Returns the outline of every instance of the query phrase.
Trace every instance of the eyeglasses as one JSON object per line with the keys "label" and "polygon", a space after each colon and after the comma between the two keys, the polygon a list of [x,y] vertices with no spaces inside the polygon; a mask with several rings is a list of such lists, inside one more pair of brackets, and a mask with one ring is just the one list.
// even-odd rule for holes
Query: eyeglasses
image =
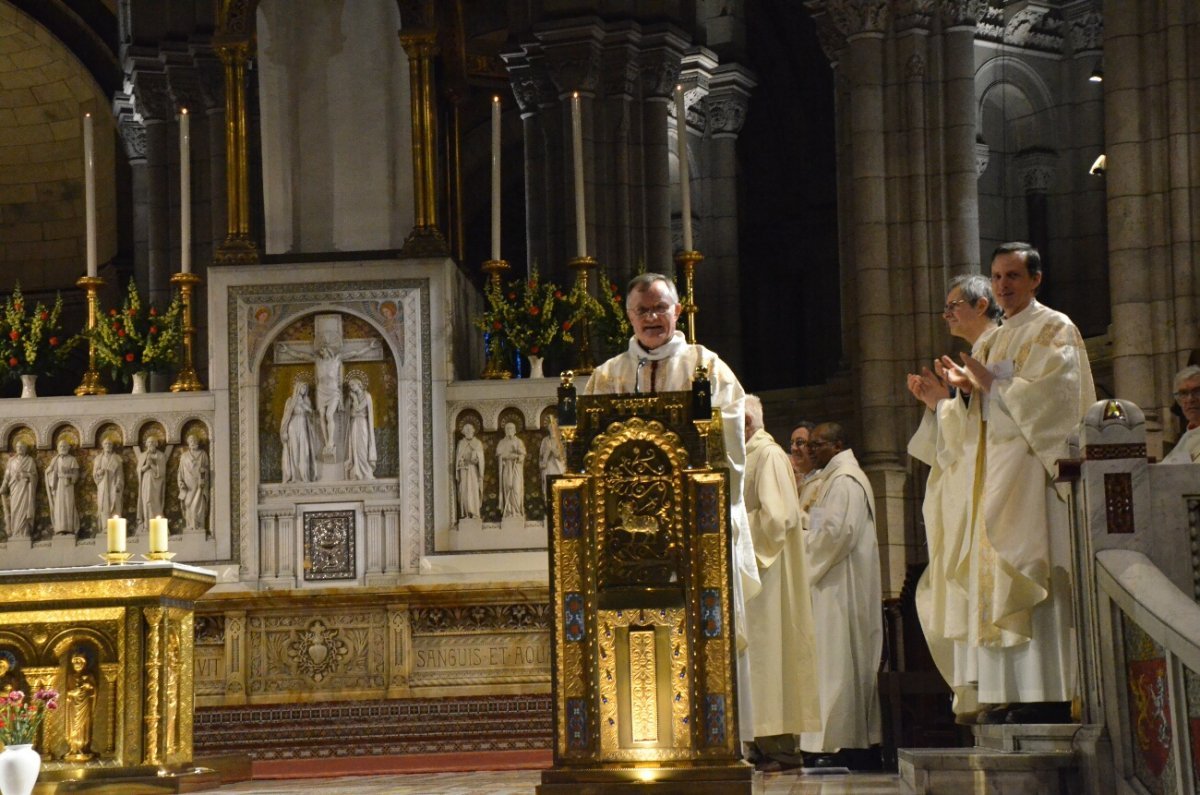
{"label": "eyeglasses", "polygon": [[951,314],[959,304],[967,304],[970,302],[965,299],[955,299],[957,300],[950,301],[945,304],[943,308],[943,314]]}
{"label": "eyeglasses", "polygon": [[791,440],[790,445],[793,447],[803,448],[807,446],[808,443],[803,439],[798,438]]}
{"label": "eyeglasses", "polygon": [[647,308],[643,307],[639,307],[632,310],[632,314],[641,319],[647,319],[654,317],[665,316],[673,309],[674,305],[658,304],[653,307]]}
{"label": "eyeglasses", "polygon": [[1197,388],[1181,390],[1174,392],[1174,396],[1176,400],[1181,402],[1188,399],[1196,400],[1200,400],[1200,387]]}
{"label": "eyeglasses", "polygon": [[822,440],[817,440],[813,441],[806,442],[807,449],[817,449],[824,446],[830,445],[833,443],[828,441]]}

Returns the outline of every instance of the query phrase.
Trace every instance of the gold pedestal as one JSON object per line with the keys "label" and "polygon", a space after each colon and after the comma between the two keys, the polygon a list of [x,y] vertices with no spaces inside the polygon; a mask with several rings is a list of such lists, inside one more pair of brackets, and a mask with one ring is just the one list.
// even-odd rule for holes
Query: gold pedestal
{"label": "gold pedestal", "polygon": [[60,709],[49,713],[36,748],[44,758],[37,792],[175,792],[196,789],[204,781],[193,765],[194,602],[216,582],[215,574],[202,569],[164,562],[142,564],[0,572],[0,653],[9,663],[0,679],[16,688],[52,687],[60,693]]}
{"label": "gold pedestal", "polygon": [[[480,268],[489,276],[489,283],[485,289],[489,294],[493,291],[498,293],[502,290],[501,275],[510,269],[509,263],[502,259],[485,261]],[[485,351],[486,365],[481,377],[485,379],[511,379],[514,374],[505,363],[500,361],[498,355],[492,355],[492,351]]]}
{"label": "gold pedestal", "polygon": [[172,275],[170,282],[180,290],[183,313],[184,364],[170,388],[171,392],[202,391],[204,387],[193,364],[193,348],[195,332],[192,317],[192,294],[195,287],[203,280],[195,273],[179,273]]}
{"label": "gold pedestal", "polygon": [[[107,394],[107,390],[100,381],[100,374],[96,368],[95,343],[89,338],[88,345],[88,367],[79,386],[73,391],[78,396]],[[104,280],[98,277],[84,276],[77,280],[77,286],[86,290],[88,311],[87,329],[89,333],[95,328],[99,314],[97,290],[105,284]]]}

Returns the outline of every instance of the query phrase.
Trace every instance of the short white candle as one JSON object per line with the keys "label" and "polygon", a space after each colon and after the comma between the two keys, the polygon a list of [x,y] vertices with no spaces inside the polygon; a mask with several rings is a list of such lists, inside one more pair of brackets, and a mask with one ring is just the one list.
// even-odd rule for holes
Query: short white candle
{"label": "short white candle", "polygon": [[501,167],[500,163],[501,141],[501,104],[499,95],[492,99],[491,156],[491,237],[492,247],[491,260],[501,260]]}
{"label": "short white candle", "polygon": [[168,548],[168,522],[163,516],[158,516],[150,519],[150,530],[149,534],[150,548],[150,553],[157,553],[166,552]]}
{"label": "short white candle", "polygon": [[685,95],[681,85],[677,85],[675,89],[675,101],[677,120],[677,149],[681,195],[681,211],[683,250],[688,251],[693,250],[690,183],[689,163],[687,153],[687,124]]}
{"label": "short white candle", "polygon": [[587,247],[584,172],[580,100],[579,92],[573,92],[571,102],[572,146],[573,154],[575,200],[575,213],[577,240],[577,257],[582,258],[587,256]]}
{"label": "short white candle", "polygon": [[109,553],[124,553],[126,550],[126,520],[118,516],[113,516],[107,520],[106,526],[107,534],[107,545]]}
{"label": "short white candle", "polygon": [[96,220],[95,176],[93,119],[90,113],[85,113],[83,123],[84,153],[86,248],[86,259],[87,275],[94,278],[98,276],[97,255]]}
{"label": "short white candle", "polygon": [[190,119],[187,109],[183,108],[179,117],[180,146],[181,236],[181,273],[191,273],[191,206],[190,173]]}

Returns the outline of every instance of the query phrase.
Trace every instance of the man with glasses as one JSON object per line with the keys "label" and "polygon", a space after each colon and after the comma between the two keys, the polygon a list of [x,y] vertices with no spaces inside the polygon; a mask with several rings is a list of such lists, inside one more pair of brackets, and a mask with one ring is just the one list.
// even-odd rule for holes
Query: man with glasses
{"label": "man with glasses", "polygon": [[1168,455],[1161,462],[1165,464],[1190,463],[1200,461],[1200,366],[1190,365],[1177,372],[1174,379],[1174,397],[1187,425],[1186,431],[1179,439]]}
{"label": "man with glasses", "polygon": [[1035,297],[1042,280],[1040,255],[1029,243],[1008,243],[996,248],[991,262],[992,289],[1004,313],[1004,324],[985,338],[973,355],[961,354],[961,366],[945,355],[940,361],[947,381],[961,392],[943,416],[965,427],[977,413],[981,429],[976,459],[983,464],[974,473],[967,516],[972,517],[968,553],[957,570],[967,583],[971,637],[976,657],[976,678],[981,723],[1064,723],[1070,721],[1070,703],[1077,692],[1076,658],[1072,632],[1071,559],[1067,485],[1056,483],[1057,460],[1068,457],[1067,440],[1095,400],[1091,369],[1081,335],[1068,316],[1041,305]]}
{"label": "man with glasses", "polygon": [[675,325],[682,310],[676,286],[669,277],[656,273],[643,273],[632,280],[627,288],[626,309],[634,333],[626,351],[610,359],[595,369],[582,391],[589,395],[689,391],[698,365],[706,367],[711,389],[711,406],[720,410],[723,424],[723,438],[730,477],[730,500],[732,527],[732,562],[737,574],[733,579],[733,597],[738,649],[737,668],[739,693],[738,718],[740,736],[747,741],[754,736],[749,679],[750,666],[745,631],[746,624],[745,601],[756,595],[761,587],[743,499],[743,478],[746,456],[744,429],[744,390],[730,368],[713,352],[698,344],[689,344]]}
{"label": "man with glasses", "polygon": [[817,648],[816,667],[822,726],[820,731],[802,734],[800,747],[807,755],[816,755],[815,766],[844,766],[862,769],[877,769],[880,763],[877,747],[881,740],[881,721],[876,677],[882,650],[882,607],[880,563],[874,519],[874,497],[871,485],[848,445],[847,435],[839,423],[829,422],[816,426],[807,445],[820,471],[815,502],[809,513],[804,543]]}

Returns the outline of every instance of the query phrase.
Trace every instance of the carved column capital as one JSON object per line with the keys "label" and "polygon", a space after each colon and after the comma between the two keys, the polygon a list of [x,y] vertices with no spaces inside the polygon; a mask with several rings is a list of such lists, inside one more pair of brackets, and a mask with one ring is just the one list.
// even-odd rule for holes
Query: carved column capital
{"label": "carved column capital", "polygon": [[846,38],[860,34],[882,34],[887,26],[890,7],[888,0],[827,0],[826,9],[834,24]]}
{"label": "carved column capital", "polygon": [[145,122],[163,122],[173,119],[175,115],[175,101],[171,94],[168,78],[165,72],[136,69],[132,76],[133,89],[132,93],[137,111]]}
{"label": "carved column capital", "polygon": [[638,43],[641,38],[641,28],[634,22],[629,22],[608,31],[603,44],[602,56],[603,94],[607,97],[619,97],[630,99],[637,96],[639,80]]}
{"label": "carved column capital", "polygon": [[836,65],[840,59],[840,54],[846,44],[846,38],[837,27],[828,12],[827,0],[806,0],[805,6],[814,22],[819,43],[825,55],[832,65]]}
{"label": "carved column capital", "polygon": [[1058,156],[1055,152],[1047,150],[1027,150],[1017,155],[1016,164],[1019,178],[1023,189],[1026,194],[1044,194],[1048,192],[1056,177]]}
{"label": "carved column capital", "polygon": [[916,29],[926,31],[930,30],[937,8],[937,0],[899,0],[895,3],[894,12],[895,29],[899,32]]}
{"label": "carved column capital", "polygon": [[735,137],[740,133],[748,110],[751,91],[757,84],[753,74],[746,68],[736,64],[727,64],[716,69],[709,82],[709,92],[704,101],[708,130],[713,137]]}
{"label": "carved column capital", "polygon": [[1103,17],[1100,13],[1094,10],[1090,10],[1085,14],[1068,22],[1068,35],[1072,50],[1076,54],[1086,52],[1102,50],[1104,30]]}
{"label": "carved column capital", "polygon": [[602,62],[601,42],[604,36],[604,28],[600,19],[573,20],[560,26],[546,27],[534,32],[543,52],[546,71],[561,96],[576,91],[592,94],[596,93],[601,84]]}
{"label": "carved column capital", "polygon": [[209,108],[202,85],[199,73],[193,66],[167,66],[168,87],[176,108],[188,108],[190,113],[205,111]]}
{"label": "carved column capital", "polygon": [[675,85],[680,81],[682,62],[687,42],[677,31],[670,29],[645,36],[642,41],[639,62],[642,96],[646,98],[667,99],[673,95]]}
{"label": "carved column capital", "polygon": [[988,6],[987,0],[940,0],[940,12],[943,24],[947,26],[964,26],[978,24],[983,18]]}

